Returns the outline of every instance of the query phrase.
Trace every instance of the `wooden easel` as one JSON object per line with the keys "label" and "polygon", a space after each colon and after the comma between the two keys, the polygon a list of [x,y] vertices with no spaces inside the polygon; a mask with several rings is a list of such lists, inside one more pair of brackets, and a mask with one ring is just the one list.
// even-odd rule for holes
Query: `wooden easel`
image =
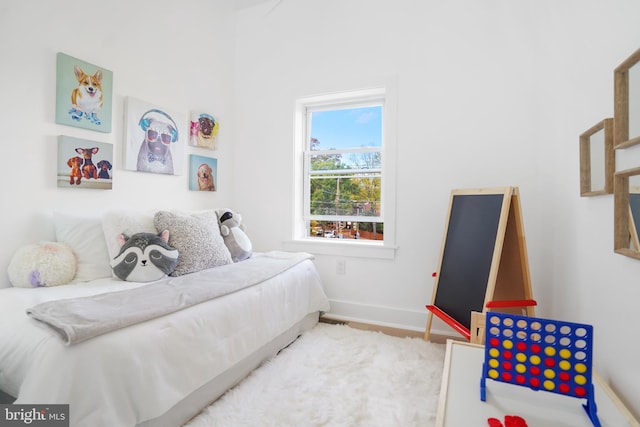
{"label": "wooden easel", "polygon": [[431,327],[434,314],[469,340],[480,333],[482,316],[472,315],[472,312],[482,313],[494,311],[531,316],[535,315],[531,286],[519,192],[517,186],[486,189],[452,190],[449,209],[438,270],[434,275],[436,279],[433,291],[431,304],[426,306],[429,312],[424,339],[429,340]]}

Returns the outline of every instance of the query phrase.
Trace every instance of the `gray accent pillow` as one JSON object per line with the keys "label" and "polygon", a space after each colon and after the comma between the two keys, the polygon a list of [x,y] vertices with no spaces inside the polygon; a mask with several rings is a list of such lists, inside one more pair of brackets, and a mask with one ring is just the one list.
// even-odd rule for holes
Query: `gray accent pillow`
{"label": "gray accent pillow", "polygon": [[215,210],[196,212],[164,211],[155,212],[154,223],[157,230],[169,230],[169,245],[177,249],[180,255],[177,266],[170,276],[180,276],[206,269],[233,263],[230,253],[221,236]]}

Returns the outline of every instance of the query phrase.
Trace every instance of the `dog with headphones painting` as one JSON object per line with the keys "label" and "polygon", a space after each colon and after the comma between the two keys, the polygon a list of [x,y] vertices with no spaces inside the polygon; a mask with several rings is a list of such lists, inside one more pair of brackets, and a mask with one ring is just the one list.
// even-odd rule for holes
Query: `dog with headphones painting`
{"label": "dog with headphones painting", "polygon": [[171,149],[171,144],[176,143],[179,137],[178,127],[170,115],[161,110],[156,109],[152,109],[145,112],[140,119],[139,124],[140,128],[144,131],[144,138],[140,146],[137,161],[137,171],[167,174],[174,174],[174,167]]}

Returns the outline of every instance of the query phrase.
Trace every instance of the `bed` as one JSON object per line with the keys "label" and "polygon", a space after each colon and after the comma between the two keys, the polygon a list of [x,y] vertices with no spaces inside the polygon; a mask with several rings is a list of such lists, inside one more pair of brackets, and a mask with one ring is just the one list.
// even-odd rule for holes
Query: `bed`
{"label": "bed", "polygon": [[[0,289],[0,343],[0,391],[16,398],[15,404],[69,404],[71,426],[180,426],[238,382],[264,361],[316,324],[320,313],[330,308],[311,255],[274,252],[254,253],[251,258],[243,261],[201,270],[151,283],[134,283],[106,277],[59,286],[34,289],[14,288]],[[50,324],[42,319],[73,311],[73,306],[84,306],[85,301],[118,307],[110,311],[127,319],[127,310],[132,311],[132,319],[87,333],[75,326]],[[181,302],[166,313],[144,318],[133,316],[146,298],[153,302],[163,287],[171,289],[168,298]],[[254,277],[237,288],[229,288],[210,298],[194,298],[189,286],[202,284],[214,288],[232,276],[244,277]],[[99,326],[110,322],[96,316],[92,321]],[[38,307],[44,307],[48,316],[38,317]],[[279,267],[270,269],[265,266],[278,263]]]}

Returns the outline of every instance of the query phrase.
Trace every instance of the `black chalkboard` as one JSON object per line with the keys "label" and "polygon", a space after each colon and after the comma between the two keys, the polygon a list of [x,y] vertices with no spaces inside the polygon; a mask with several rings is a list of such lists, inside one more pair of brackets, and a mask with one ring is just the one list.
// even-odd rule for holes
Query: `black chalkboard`
{"label": "black chalkboard", "polygon": [[472,311],[483,311],[499,226],[504,201],[508,202],[504,194],[459,194],[452,196],[449,219],[439,273],[434,304],[469,330]]}
{"label": "black chalkboard", "polygon": [[426,306],[429,312],[424,339],[429,339],[432,320],[434,315],[465,337],[480,342],[483,329],[481,314],[489,310],[532,316],[535,314],[527,257],[523,223],[517,186],[489,189],[452,190],[441,255],[432,296],[432,303]]}

